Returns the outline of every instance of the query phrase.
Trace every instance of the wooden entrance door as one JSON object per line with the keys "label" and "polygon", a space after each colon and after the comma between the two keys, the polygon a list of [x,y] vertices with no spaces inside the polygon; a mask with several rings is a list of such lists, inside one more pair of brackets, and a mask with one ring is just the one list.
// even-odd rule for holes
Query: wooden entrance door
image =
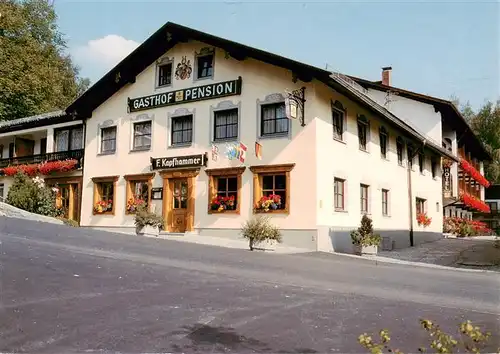
{"label": "wooden entrance door", "polygon": [[56,207],[62,208],[64,212],[63,217],[67,219],[72,220],[79,222],[79,214],[80,216],[79,208],[80,192],[78,183],[70,183],[68,184],[61,184],[58,186],[59,190],[56,200]]}
{"label": "wooden entrance door", "polygon": [[169,180],[171,195],[171,208],[172,217],[167,219],[173,220],[170,226],[171,232],[185,233],[187,224],[188,204],[188,183],[187,178],[178,178],[176,179],[171,179]]}

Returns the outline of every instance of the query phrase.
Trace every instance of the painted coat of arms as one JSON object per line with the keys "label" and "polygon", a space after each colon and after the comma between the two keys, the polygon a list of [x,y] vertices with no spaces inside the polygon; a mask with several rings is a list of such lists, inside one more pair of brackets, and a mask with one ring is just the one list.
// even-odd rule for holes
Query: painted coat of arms
{"label": "painted coat of arms", "polygon": [[177,80],[183,80],[189,78],[192,72],[192,68],[191,65],[190,60],[187,60],[186,56],[183,56],[181,62],[177,64],[177,66],[175,72],[175,76]]}

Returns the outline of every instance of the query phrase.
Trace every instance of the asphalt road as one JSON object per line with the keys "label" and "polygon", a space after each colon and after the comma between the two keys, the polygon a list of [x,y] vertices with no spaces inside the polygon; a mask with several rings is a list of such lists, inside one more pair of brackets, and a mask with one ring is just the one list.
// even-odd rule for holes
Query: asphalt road
{"label": "asphalt road", "polygon": [[305,254],[285,255],[230,249],[86,230],[0,217],[1,284],[0,293],[0,351],[48,353],[99,352],[224,352],[361,353],[364,349],[356,342],[359,334],[386,328],[392,331],[392,340],[401,350],[415,352],[425,340],[425,334],[418,326],[418,318],[425,317],[438,322],[446,330],[452,331],[466,317],[494,333],[490,351],[500,345],[500,281],[498,273],[475,273],[377,263],[327,254]]}

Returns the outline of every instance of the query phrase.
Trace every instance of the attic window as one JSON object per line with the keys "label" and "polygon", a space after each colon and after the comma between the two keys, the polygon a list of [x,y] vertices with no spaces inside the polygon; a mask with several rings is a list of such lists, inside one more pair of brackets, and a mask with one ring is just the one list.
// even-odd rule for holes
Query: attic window
{"label": "attic window", "polygon": [[171,85],[172,75],[172,63],[166,63],[168,64],[159,65],[158,68],[158,87]]}
{"label": "attic window", "polygon": [[209,78],[213,77],[213,67],[214,55],[212,54],[207,54],[209,55],[198,56],[197,59],[197,79],[202,79]]}

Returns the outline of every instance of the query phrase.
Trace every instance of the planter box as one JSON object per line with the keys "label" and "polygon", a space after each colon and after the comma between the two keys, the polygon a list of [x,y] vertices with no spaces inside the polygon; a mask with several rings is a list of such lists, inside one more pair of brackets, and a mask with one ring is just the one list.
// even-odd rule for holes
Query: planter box
{"label": "planter box", "polygon": [[159,235],[159,228],[148,225],[145,226],[136,228],[136,234],[140,236],[153,237],[158,237]]}
{"label": "planter box", "polygon": [[353,245],[353,248],[354,254],[359,255],[376,255],[378,252],[378,246],[367,246],[357,245]]}

